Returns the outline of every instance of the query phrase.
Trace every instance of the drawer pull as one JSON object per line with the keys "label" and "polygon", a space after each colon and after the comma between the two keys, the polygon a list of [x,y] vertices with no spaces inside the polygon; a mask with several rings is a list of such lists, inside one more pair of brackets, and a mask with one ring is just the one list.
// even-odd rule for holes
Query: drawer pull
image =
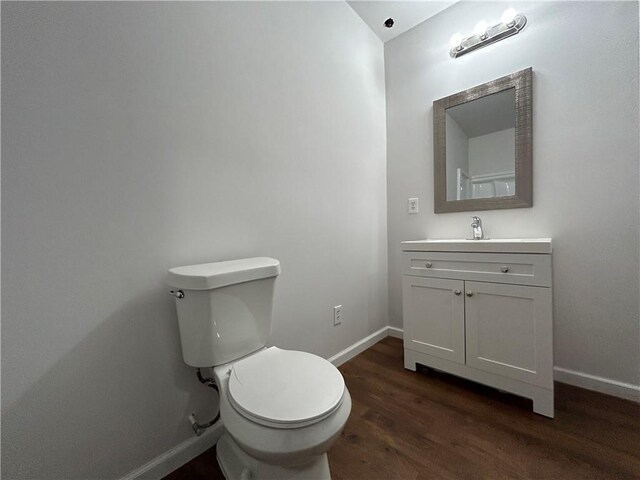
{"label": "drawer pull", "polygon": [[509,267],[507,266],[502,266],[501,269],[500,269],[502,273],[506,273],[509,272]]}
{"label": "drawer pull", "polygon": [[462,290],[456,289],[455,288],[454,293],[457,296],[461,295],[462,292],[460,291]]}
{"label": "drawer pull", "polygon": [[467,297],[471,297],[473,296],[473,292],[471,291],[466,291],[466,295]]}
{"label": "drawer pull", "polygon": [[429,261],[425,263],[425,267],[427,268],[431,268],[432,266],[432,262],[429,262]]}

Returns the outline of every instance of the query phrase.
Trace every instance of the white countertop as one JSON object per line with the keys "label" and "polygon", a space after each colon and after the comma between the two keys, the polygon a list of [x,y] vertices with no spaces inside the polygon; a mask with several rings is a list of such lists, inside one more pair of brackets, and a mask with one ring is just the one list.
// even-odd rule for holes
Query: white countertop
{"label": "white countertop", "polygon": [[459,239],[429,239],[401,242],[403,251],[431,251],[454,252],[509,253],[551,254],[552,250],[552,238],[530,238],[528,239],[487,239],[481,240]]}

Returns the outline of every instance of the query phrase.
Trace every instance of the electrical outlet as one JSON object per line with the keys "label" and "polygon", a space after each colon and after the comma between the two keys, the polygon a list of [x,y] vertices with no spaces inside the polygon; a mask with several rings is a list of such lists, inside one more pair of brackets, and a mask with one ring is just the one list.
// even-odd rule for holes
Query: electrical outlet
{"label": "electrical outlet", "polygon": [[418,212],[418,198],[409,198],[408,201],[408,205],[407,210],[409,214],[417,214]]}
{"label": "electrical outlet", "polygon": [[342,305],[338,305],[333,307],[333,322],[334,326],[339,326],[342,322]]}

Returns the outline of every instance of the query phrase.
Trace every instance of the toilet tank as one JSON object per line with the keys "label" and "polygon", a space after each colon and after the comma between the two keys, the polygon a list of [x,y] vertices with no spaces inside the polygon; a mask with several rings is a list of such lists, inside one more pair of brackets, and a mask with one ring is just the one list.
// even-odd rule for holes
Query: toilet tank
{"label": "toilet tank", "polygon": [[216,366],[233,361],[265,346],[270,335],[275,280],[281,271],[279,260],[266,257],[244,259],[171,268],[168,273],[168,283],[177,293],[176,304],[183,358],[186,364],[196,367]]}

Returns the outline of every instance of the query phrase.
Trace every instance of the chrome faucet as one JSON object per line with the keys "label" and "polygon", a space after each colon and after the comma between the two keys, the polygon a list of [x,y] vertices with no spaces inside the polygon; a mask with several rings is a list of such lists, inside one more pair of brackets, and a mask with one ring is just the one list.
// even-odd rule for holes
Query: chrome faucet
{"label": "chrome faucet", "polygon": [[471,226],[473,230],[473,234],[472,239],[475,240],[480,240],[484,239],[484,233],[482,227],[482,222],[479,216],[473,216]]}

